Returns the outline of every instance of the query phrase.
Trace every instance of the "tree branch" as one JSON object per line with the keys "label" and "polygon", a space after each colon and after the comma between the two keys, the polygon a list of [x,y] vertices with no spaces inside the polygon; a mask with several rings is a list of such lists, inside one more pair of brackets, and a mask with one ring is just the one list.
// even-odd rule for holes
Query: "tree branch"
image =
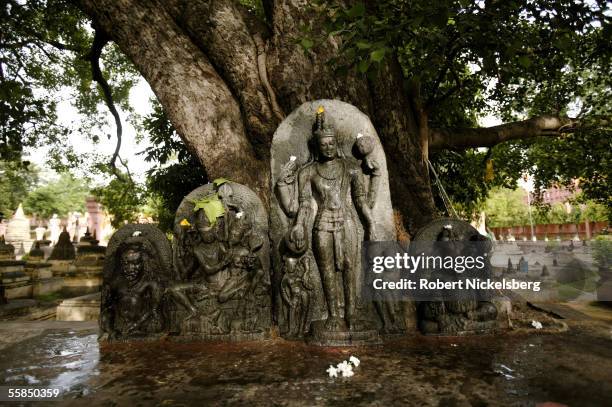
{"label": "tree branch", "polygon": [[575,128],[578,122],[574,119],[550,116],[539,116],[527,120],[514,122],[486,128],[467,128],[431,129],[429,135],[429,146],[430,150],[452,149],[461,149],[481,147],[490,147],[503,142],[514,140],[525,139],[544,136],[558,136]]}
{"label": "tree branch", "polygon": [[[167,11],[165,2],[154,0],[76,0],[85,12],[104,30],[135,65],[153,90],[179,135],[189,150],[207,170],[210,179],[225,177],[249,186],[265,199],[268,182],[269,166],[257,156],[249,140],[243,123],[241,111],[236,99],[209,59]],[[212,24],[206,20],[202,24]]]}
{"label": "tree branch", "polygon": [[101,70],[99,62],[103,48],[110,40],[108,36],[100,29],[96,29],[93,42],[90,51],[85,58],[90,61],[93,80],[96,81],[102,90],[105,102],[114,119],[116,127],[116,132],[117,140],[115,150],[109,163],[112,173],[118,178],[124,180],[123,176],[116,166],[116,161],[119,155],[122,141],[122,125],[120,117],[113,100],[112,91]]}

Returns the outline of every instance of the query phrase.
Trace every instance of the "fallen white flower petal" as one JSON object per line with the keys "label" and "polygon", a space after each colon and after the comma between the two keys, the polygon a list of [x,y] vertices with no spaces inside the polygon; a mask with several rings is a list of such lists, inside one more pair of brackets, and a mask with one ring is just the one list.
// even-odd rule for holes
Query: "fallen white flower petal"
{"label": "fallen white flower petal", "polygon": [[354,376],[354,373],[352,369],[348,370],[343,370],[342,373],[342,377],[350,377]]}
{"label": "fallen white flower petal", "polygon": [[141,235],[143,233],[140,231],[135,231],[134,233],[133,231],[132,237],[136,237]]}
{"label": "fallen white flower petal", "polygon": [[290,161],[292,162],[296,160],[297,158],[296,156],[292,155],[291,157],[290,155],[289,161]]}
{"label": "fallen white flower petal", "polygon": [[245,214],[241,211],[236,213],[236,218],[238,219],[243,218],[241,217]]}
{"label": "fallen white flower petal", "polygon": [[350,356],[349,361],[356,367],[358,367],[359,366],[361,362],[360,361],[357,357],[353,356]]}
{"label": "fallen white flower petal", "polygon": [[329,375],[329,377],[337,377],[338,371],[334,366],[330,365],[330,366],[326,371]]}
{"label": "fallen white flower petal", "polygon": [[538,321],[534,320],[532,320],[532,326],[536,329],[542,329],[543,327],[542,323]]}
{"label": "fallen white flower petal", "polygon": [[362,133],[358,133],[356,137],[358,139],[364,136],[363,135]]}

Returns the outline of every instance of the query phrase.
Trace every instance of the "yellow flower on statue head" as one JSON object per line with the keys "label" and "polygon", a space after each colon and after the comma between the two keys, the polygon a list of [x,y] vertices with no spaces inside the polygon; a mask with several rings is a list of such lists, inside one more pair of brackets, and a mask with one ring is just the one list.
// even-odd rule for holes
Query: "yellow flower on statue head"
{"label": "yellow flower on statue head", "polygon": [[323,113],[325,110],[323,106],[319,106],[317,112],[319,114]]}
{"label": "yellow flower on statue head", "polygon": [[191,226],[190,222],[185,218],[180,222],[180,226],[184,227],[188,227]]}

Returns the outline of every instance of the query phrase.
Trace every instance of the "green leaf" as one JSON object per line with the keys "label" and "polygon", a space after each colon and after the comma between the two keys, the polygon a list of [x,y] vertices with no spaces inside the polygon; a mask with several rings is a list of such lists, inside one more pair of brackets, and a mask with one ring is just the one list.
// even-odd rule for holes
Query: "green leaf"
{"label": "green leaf", "polygon": [[213,179],[213,184],[216,188],[217,187],[226,183],[231,182],[231,181],[222,177],[221,177],[214,180]]}
{"label": "green leaf", "polygon": [[352,18],[363,16],[365,13],[365,5],[362,3],[356,3],[347,13],[347,15]]}
{"label": "green leaf", "polygon": [[362,49],[367,49],[371,48],[372,44],[369,43],[365,41],[358,41],[356,44],[357,48]]}
{"label": "green leaf", "polygon": [[527,69],[528,68],[532,65],[532,62],[528,56],[524,55],[523,55],[518,58],[518,63],[523,67]]}
{"label": "green leaf", "polygon": [[386,50],[384,48],[380,48],[371,52],[370,56],[371,60],[375,62],[379,62],[382,61],[385,55]]}
{"label": "green leaf", "polygon": [[315,43],[311,40],[307,38],[303,38],[300,43],[302,47],[306,50],[308,50],[312,48],[314,44]]}
{"label": "green leaf", "polygon": [[201,209],[204,210],[206,216],[211,226],[216,224],[217,219],[225,214],[225,209],[222,203],[217,194],[213,194],[205,197],[199,200],[194,200],[194,212]]}
{"label": "green leaf", "polygon": [[359,72],[364,73],[365,73],[368,71],[370,64],[370,60],[366,59],[362,59],[358,65],[358,68]]}

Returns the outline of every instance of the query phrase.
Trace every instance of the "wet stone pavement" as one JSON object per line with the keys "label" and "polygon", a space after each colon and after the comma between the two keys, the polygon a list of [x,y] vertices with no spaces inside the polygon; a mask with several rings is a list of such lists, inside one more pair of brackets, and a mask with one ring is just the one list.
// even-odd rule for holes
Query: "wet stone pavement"
{"label": "wet stone pavement", "polygon": [[[102,406],[197,405],[325,406],[388,405],[478,406],[483,405],[535,405],[546,401],[575,406],[605,406],[612,402],[612,324],[600,321],[574,321],[567,332],[551,334],[523,332],[488,336],[447,338],[414,336],[386,342],[383,346],[353,349],[311,347],[300,343],[279,340],[234,344],[202,343],[195,344],[164,342],[98,345],[96,326],[90,323],[59,323],[47,321],[27,323],[0,323],[0,359],[1,385],[24,386],[58,386],[64,388],[61,402],[30,403],[34,405]],[[346,359],[351,355],[359,357],[361,364],[351,378],[328,378],[325,369]]]}

